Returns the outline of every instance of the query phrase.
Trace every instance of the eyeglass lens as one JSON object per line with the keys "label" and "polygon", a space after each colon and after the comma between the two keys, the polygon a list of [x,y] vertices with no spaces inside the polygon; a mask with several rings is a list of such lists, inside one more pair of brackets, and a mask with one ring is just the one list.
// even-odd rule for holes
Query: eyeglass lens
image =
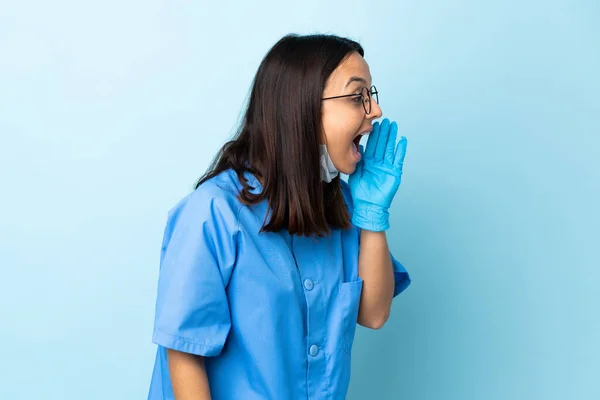
{"label": "eyeglass lens", "polygon": [[363,88],[362,92],[362,96],[363,106],[365,110],[366,114],[370,114],[371,110],[371,99],[372,93],[375,97],[375,100],[378,104],[378,93],[374,85],[373,87],[372,85],[371,89],[366,88]]}

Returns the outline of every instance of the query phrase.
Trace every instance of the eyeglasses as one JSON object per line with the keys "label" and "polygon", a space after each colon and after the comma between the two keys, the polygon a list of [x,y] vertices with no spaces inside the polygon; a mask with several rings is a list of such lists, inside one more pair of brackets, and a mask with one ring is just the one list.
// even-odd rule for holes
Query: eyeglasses
{"label": "eyeglasses", "polygon": [[373,95],[377,104],[379,104],[378,97],[378,92],[375,86],[371,86],[371,88],[362,87],[360,94],[353,94],[337,96],[322,98],[322,100],[350,97],[356,97],[358,100],[359,96],[366,114],[370,114],[371,110],[371,99]]}

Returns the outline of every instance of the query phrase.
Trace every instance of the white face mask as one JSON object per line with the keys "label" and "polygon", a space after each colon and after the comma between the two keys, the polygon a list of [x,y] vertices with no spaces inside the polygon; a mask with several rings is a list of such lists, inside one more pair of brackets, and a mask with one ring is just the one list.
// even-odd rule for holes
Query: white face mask
{"label": "white face mask", "polygon": [[339,172],[336,168],[332,162],[328,152],[326,144],[320,144],[320,164],[321,180],[328,183],[337,176],[338,176]]}

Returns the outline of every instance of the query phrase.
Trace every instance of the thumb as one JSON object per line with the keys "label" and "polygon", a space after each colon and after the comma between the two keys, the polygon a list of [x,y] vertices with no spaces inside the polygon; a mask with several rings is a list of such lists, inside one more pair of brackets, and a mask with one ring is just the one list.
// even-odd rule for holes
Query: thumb
{"label": "thumb", "polygon": [[363,164],[362,160],[359,162],[358,162],[356,166],[354,171],[349,177],[350,180],[353,180],[362,176]]}

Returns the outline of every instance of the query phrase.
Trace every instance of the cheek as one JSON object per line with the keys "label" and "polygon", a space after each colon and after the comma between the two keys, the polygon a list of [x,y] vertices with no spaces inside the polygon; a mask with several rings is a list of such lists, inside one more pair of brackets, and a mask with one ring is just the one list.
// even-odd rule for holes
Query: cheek
{"label": "cheek", "polygon": [[323,115],[323,129],[327,142],[328,146],[348,146],[350,142],[359,129],[362,124],[363,120],[352,113],[345,113],[339,112],[337,113],[329,113]]}
{"label": "cheek", "polygon": [[354,171],[355,165],[352,154],[352,140],[356,131],[360,127],[356,127],[354,131],[346,129],[342,129],[338,126],[336,127],[332,127],[327,136],[327,148],[331,159],[336,168],[341,172],[345,174],[350,174]]}

